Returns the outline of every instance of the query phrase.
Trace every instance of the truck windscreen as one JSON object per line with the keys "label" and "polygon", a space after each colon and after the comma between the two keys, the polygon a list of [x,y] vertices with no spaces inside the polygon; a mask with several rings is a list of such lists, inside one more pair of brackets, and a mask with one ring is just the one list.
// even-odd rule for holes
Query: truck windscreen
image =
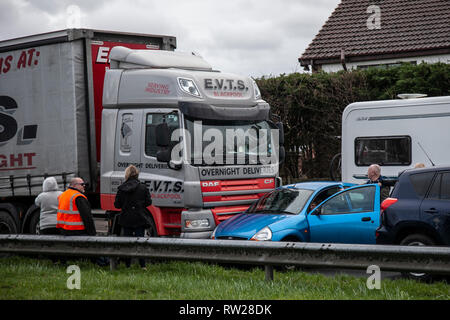
{"label": "truck windscreen", "polygon": [[247,121],[201,120],[185,118],[185,127],[190,136],[189,142],[187,147],[190,151],[188,157],[191,161],[192,165],[250,165],[267,164],[268,159],[272,157],[273,150],[272,137],[272,130],[276,129],[268,121]]}

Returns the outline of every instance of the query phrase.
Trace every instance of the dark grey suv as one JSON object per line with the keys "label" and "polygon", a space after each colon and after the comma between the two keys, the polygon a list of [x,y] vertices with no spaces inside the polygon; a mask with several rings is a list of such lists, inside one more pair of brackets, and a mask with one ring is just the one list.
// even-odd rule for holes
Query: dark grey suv
{"label": "dark grey suv", "polygon": [[[376,240],[378,244],[423,245],[429,246],[440,245],[450,246],[450,166],[441,166],[419,169],[406,170],[400,176],[389,198],[382,203],[381,208],[380,226],[376,232]],[[420,274],[415,277],[420,279]]]}
{"label": "dark grey suv", "polygon": [[435,167],[420,169],[407,170],[401,174],[389,198],[382,203],[382,210],[380,222],[380,226],[377,231],[377,243],[381,244],[422,245],[450,245],[450,166],[443,167]]}

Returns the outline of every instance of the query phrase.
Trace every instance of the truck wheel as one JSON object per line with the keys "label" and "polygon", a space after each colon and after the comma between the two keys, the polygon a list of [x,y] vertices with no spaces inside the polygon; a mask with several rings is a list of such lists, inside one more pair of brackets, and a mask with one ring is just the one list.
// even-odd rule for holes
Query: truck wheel
{"label": "truck wheel", "polygon": [[28,230],[30,234],[40,234],[39,222],[40,218],[40,211],[35,211],[32,215],[30,219],[29,225],[29,229]]}
{"label": "truck wheel", "polygon": [[0,234],[14,234],[18,232],[18,230],[16,224],[14,220],[8,212],[4,211],[0,211]]}
{"label": "truck wheel", "polygon": [[148,237],[158,237],[158,235],[155,223],[152,220],[149,226],[145,229],[145,236]]}
{"label": "truck wheel", "polygon": [[[400,243],[400,245],[411,246],[431,246],[435,245],[435,242],[429,237],[425,235],[421,234],[413,234],[405,237]],[[402,273],[405,277],[421,281],[429,281],[432,279],[432,275],[425,273],[416,273],[410,272],[408,273]]]}

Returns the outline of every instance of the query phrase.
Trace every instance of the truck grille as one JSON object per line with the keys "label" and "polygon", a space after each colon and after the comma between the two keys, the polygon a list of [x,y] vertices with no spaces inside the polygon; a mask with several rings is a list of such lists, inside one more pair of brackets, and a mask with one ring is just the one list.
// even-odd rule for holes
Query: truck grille
{"label": "truck grille", "polygon": [[230,180],[200,181],[201,185],[204,207],[215,208],[215,207],[234,206],[238,206],[249,205],[266,193],[272,191],[275,187],[275,178],[258,178],[258,179]]}

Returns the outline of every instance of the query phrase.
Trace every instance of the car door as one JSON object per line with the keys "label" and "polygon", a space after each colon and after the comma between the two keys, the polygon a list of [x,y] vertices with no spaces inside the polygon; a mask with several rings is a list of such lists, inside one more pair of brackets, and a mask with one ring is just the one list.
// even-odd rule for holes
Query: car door
{"label": "car door", "polygon": [[180,128],[180,115],[178,111],[166,108],[150,108],[144,110],[142,122],[142,136],[144,137],[142,142],[141,161],[143,165],[140,176],[140,180],[148,185],[154,206],[163,207],[184,207],[184,201],[183,185],[184,179],[184,169],[174,170],[170,168],[167,163],[163,163],[158,161],[156,156],[159,149],[156,142],[156,127],[164,122],[168,125],[169,131],[170,143],[177,144],[177,142],[172,140],[172,133],[176,130]]}
{"label": "car door", "polygon": [[450,241],[450,172],[439,172],[436,176],[427,195],[423,200],[420,207],[421,219],[440,233],[442,237],[448,239],[442,239],[445,241]]}
{"label": "car door", "polygon": [[379,226],[380,206],[380,189],[378,185],[374,184],[368,184],[347,189],[336,194],[327,199],[308,215],[308,219],[311,242],[332,243],[346,243],[375,244],[375,230]]}

